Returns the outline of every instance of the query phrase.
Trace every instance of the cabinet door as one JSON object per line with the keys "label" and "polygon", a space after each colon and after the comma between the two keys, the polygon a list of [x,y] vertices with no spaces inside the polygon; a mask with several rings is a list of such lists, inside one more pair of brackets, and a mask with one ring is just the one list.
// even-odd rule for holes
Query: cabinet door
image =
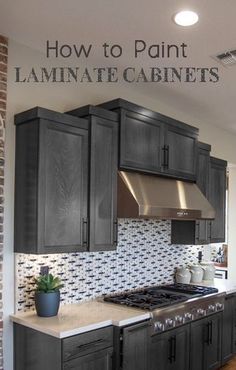
{"label": "cabinet door", "polygon": [[153,173],[157,173],[162,171],[163,143],[163,125],[161,122],[140,114],[121,109],[120,116],[120,157],[119,162],[120,168],[127,169],[135,169],[135,170]]}
{"label": "cabinet door", "polygon": [[88,144],[87,131],[85,130],[54,122],[42,120],[40,128],[39,178],[38,223],[38,242],[41,253],[52,253],[78,251],[87,249],[87,185],[88,169],[87,165],[88,159]]}
{"label": "cabinet door", "polygon": [[91,119],[91,150],[90,185],[90,201],[89,224],[89,251],[111,250],[116,248],[117,240],[117,190],[118,144],[118,126],[116,122],[98,117],[94,116]]}
{"label": "cabinet door", "polygon": [[174,126],[168,125],[165,131],[165,155],[164,172],[180,178],[192,180],[196,180],[196,170],[197,148],[197,136],[191,132]]}
{"label": "cabinet door", "polygon": [[234,312],[235,296],[226,296],[225,300],[225,304],[223,314],[222,336],[222,365],[226,364],[232,356],[234,352]]}
{"label": "cabinet door", "polygon": [[101,351],[95,352],[86,356],[83,356],[70,361],[64,363],[63,366],[63,370],[112,370],[112,355],[113,351],[112,347]]}
{"label": "cabinet door", "polygon": [[[197,166],[197,172],[196,183],[203,194],[208,200],[209,194],[209,182],[210,160],[210,150],[206,150],[200,147],[198,147]],[[209,221],[203,220],[201,220],[196,222],[196,244],[206,244],[210,242],[209,237]]]}
{"label": "cabinet door", "polygon": [[159,334],[152,337],[151,338],[150,350],[149,365],[148,369],[153,370],[189,370],[189,327],[190,326],[186,325],[180,328],[175,329],[163,334]]}
{"label": "cabinet door", "polygon": [[205,364],[204,351],[206,339],[206,335],[207,335],[205,327],[206,327],[206,321],[207,320],[204,319],[191,323],[190,330],[190,370],[204,370],[206,369]]}
{"label": "cabinet door", "polygon": [[190,341],[191,345],[190,350],[190,370],[202,370],[219,369],[221,362],[221,324],[222,326],[221,312],[220,314],[216,314],[204,319],[199,320],[191,324],[191,332]]}
{"label": "cabinet door", "polygon": [[122,351],[123,355],[122,362],[122,370],[149,370],[147,363],[148,359],[148,339],[149,323],[142,323],[140,324],[134,325],[123,330],[123,347]]}
{"label": "cabinet door", "polygon": [[205,346],[206,370],[210,370],[217,369],[220,367],[221,363],[221,332],[222,318],[221,314],[217,314],[212,316],[211,317],[206,324],[209,331],[209,337],[207,338],[207,342]]}
{"label": "cabinet door", "polygon": [[210,179],[209,196],[209,200],[211,204],[214,208],[216,212],[216,216],[214,220],[210,224],[210,239],[211,243],[225,242],[225,218],[226,196],[226,162],[219,160],[215,158],[211,158],[210,167]]}

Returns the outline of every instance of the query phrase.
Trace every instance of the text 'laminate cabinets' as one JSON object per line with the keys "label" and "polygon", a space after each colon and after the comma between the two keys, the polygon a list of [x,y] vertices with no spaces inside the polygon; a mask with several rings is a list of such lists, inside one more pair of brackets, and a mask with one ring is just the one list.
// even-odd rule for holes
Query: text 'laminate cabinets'
{"label": "text 'laminate cabinets'", "polygon": [[167,176],[194,181],[196,177],[196,166],[198,129],[195,128],[173,119],[121,99],[117,99],[100,105],[105,108],[119,113],[120,126],[119,133],[119,169],[132,170],[149,173],[165,175]]}
{"label": "text 'laminate cabinets'", "polygon": [[209,201],[214,208],[216,212],[216,216],[214,220],[210,222],[210,239],[211,243],[217,243],[225,241],[225,222],[226,200],[226,172],[227,162],[211,156],[210,161],[210,171],[209,194]]}
{"label": "text 'laminate cabinets'", "polygon": [[150,348],[149,363],[148,370],[189,370],[189,340],[190,338],[189,325],[185,325],[179,328],[174,329],[162,334],[153,335],[150,339]]}
{"label": "text 'laminate cabinets'", "polygon": [[95,330],[63,339],[60,339],[14,323],[14,370],[90,370],[112,370],[113,342],[113,327],[108,327]]}
{"label": "text 'laminate cabinets'", "polygon": [[215,370],[220,368],[221,362],[221,339],[222,317],[222,313],[218,313],[197,321],[191,324],[190,337],[190,370]]}
{"label": "text 'laminate cabinets'", "polygon": [[118,160],[118,115],[113,112],[107,111],[103,109],[89,105],[89,106],[82,107],[67,113],[79,117],[83,117],[87,119],[89,124],[89,146],[90,150],[89,171],[89,197],[88,220],[88,242],[90,251],[103,251],[116,249],[118,228],[117,219],[117,182]]}
{"label": "text 'laminate cabinets'", "polygon": [[51,253],[81,251],[87,250],[87,197],[88,175],[88,140],[87,121],[41,108],[35,108],[15,116],[16,132],[16,167],[15,190],[15,252],[28,253]]}

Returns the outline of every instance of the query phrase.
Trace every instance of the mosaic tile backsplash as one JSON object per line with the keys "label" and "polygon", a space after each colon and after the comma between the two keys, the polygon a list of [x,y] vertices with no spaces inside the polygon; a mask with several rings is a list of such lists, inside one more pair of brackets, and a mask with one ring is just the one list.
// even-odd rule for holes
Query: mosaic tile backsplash
{"label": "mosaic tile backsplash", "polygon": [[108,252],[79,253],[44,255],[34,255],[16,254],[16,311],[25,311],[34,308],[34,290],[33,277],[39,275],[40,267],[44,265],[48,265],[51,273],[60,276],[65,286],[61,289],[61,299],[62,303],[75,303],[97,297],[106,294],[122,291],[126,289],[135,289],[147,286],[173,282],[175,268],[190,263],[197,262],[197,253],[203,247],[199,246],[191,246],[171,245],[170,241],[171,221],[128,219],[120,219],[118,231],[118,246],[116,251]]}

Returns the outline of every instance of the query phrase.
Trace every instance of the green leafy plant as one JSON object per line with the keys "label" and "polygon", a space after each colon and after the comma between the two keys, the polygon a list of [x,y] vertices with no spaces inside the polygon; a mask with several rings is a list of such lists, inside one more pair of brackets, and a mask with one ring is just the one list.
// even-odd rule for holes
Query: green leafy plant
{"label": "green leafy plant", "polygon": [[46,274],[48,275],[41,275],[38,277],[34,279],[34,281],[36,285],[36,292],[53,293],[51,292],[59,291],[63,286],[59,277],[55,277],[51,274]]}

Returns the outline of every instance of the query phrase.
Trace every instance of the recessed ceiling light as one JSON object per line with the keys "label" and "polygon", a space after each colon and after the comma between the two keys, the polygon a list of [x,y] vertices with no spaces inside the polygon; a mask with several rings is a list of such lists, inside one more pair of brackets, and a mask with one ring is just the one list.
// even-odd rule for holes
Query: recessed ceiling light
{"label": "recessed ceiling light", "polygon": [[175,23],[181,26],[189,26],[193,25],[198,22],[199,16],[198,18],[198,14],[192,11],[180,11],[182,12],[178,12],[174,17],[174,19]]}

